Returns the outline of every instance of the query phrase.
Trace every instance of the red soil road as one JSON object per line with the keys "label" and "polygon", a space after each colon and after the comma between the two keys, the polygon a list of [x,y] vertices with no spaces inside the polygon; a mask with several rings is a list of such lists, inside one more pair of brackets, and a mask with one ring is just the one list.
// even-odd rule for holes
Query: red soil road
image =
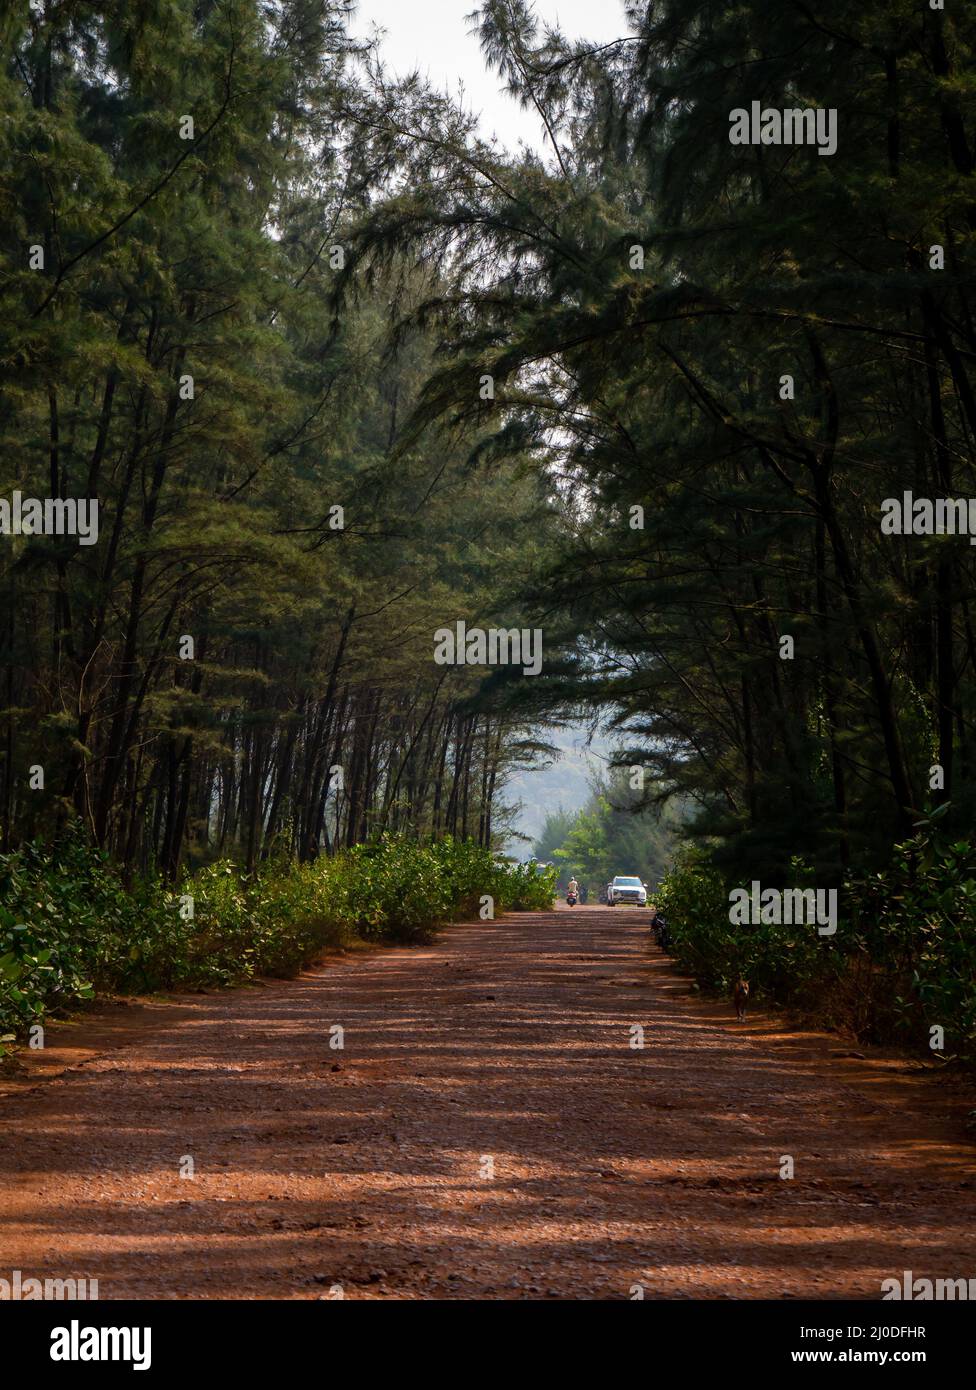
{"label": "red soil road", "polygon": [[[880,1280],[909,1269],[918,1277],[976,1277],[974,1163],[961,1123],[968,1100],[912,1063],[873,1053],[864,1060],[837,1057],[838,1039],[789,1030],[760,1013],[738,1026],[728,1005],[700,1000],[648,940],[646,912],[587,907],[452,927],[429,948],[359,953],[286,983],[129,1011],[125,1024],[82,1024],[82,1060],[60,1074],[6,1087],[0,1099],[0,1277],[95,1277],[102,1298],[329,1298],[335,1285],[355,1298],[626,1299],[641,1284],[647,1297],[880,1297]],[[49,1069],[73,1036],[50,1029]],[[345,1028],[344,1051],[328,1047],[333,1024]],[[779,1178],[783,1154],[795,1157],[795,1179]],[[195,1178],[178,1177],[183,1155],[194,1157]],[[633,1024],[644,1026],[644,1050],[630,1047]]]}

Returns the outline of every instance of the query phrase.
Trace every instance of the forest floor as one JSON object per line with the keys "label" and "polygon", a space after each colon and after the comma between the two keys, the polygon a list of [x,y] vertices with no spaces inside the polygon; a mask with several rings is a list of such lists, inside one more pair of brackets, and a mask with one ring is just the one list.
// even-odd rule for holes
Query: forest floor
{"label": "forest floor", "polygon": [[[885,1277],[976,1277],[976,1152],[963,1127],[973,1100],[965,1084],[878,1049],[859,1057],[834,1036],[794,1029],[758,1009],[740,1025],[728,1003],[700,998],[649,941],[646,911],[587,907],[453,926],[428,948],[374,950],[333,959],[293,981],[225,994],[119,1006],[48,1031],[46,1051],[23,1054],[24,1072],[0,1082],[0,1277],[98,1278],[100,1298],[324,1298],[628,1299],[640,1285],[647,1297],[878,1297]],[[793,1156],[795,1177],[780,1178],[783,1155]],[[329,1046],[334,1024],[344,1029],[342,1051]]]}

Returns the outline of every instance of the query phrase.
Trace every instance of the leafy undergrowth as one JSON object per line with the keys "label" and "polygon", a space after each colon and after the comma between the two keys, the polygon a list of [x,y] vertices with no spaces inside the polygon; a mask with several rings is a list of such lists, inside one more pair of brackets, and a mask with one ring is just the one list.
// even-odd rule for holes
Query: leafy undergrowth
{"label": "leafy undergrowth", "polygon": [[51,1012],[106,993],[235,986],[260,976],[291,976],[324,948],[356,940],[410,943],[428,940],[440,923],[489,908],[496,914],[509,910],[549,908],[552,901],[554,872],[497,863],[490,852],[469,841],[446,839],[426,845],[390,836],[309,865],[273,864],[246,878],[229,860],[199,869],[171,891],[148,879],[126,888],[111,862],[76,835],[54,849],[28,845],[0,860],[0,1048]]}
{"label": "leafy undergrowth", "polygon": [[[707,989],[728,993],[739,976],[749,979],[752,994],[868,1042],[895,1043],[931,1057],[976,1064],[976,839],[951,840],[940,833],[940,812],[918,824],[916,836],[897,847],[885,872],[848,875],[838,892],[839,920],[834,936],[820,936],[815,926],[755,923],[734,926],[729,919],[729,890],[742,885],[726,882],[700,851],[685,853],[662,883],[655,900],[668,917],[672,956]],[[795,887],[814,887],[808,871],[797,861]]]}

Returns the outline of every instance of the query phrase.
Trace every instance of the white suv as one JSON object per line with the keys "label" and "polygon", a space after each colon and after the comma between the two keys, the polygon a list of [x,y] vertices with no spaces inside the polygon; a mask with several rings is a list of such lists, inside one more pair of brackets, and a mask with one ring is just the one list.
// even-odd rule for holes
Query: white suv
{"label": "white suv", "polygon": [[621,903],[634,903],[641,906],[646,906],[647,898],[646,888],[639,878],[626,876],[616,876],[608,886],[607,893],[607,903],[612,906]]}

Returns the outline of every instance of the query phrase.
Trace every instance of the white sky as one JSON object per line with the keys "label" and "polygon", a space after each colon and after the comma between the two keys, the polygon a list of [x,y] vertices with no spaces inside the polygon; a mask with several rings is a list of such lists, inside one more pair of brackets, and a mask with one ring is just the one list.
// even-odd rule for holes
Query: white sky
{"label": "white sky", "polygon": [[[488,138],[493,134],[512,150],[521,141],[542,152],[543,136],[541,123],[533,112],[525,112],[501,90],[499,77],[486,71],[477,38],[469,33],[466,18],[477,6],[477,0],[360,0],[350,27],[353,36],[368,37],[375,25],[386,32],[381,48],[386,65],[399,76],[418,68],[434,85],[456,95],[463,84],[466,107],[482,113],[482,134]],[[536,0],[534,8],[541,22],[557,22],[569,38],[585,37],[597,45],[628,34],[620,0]]]}

